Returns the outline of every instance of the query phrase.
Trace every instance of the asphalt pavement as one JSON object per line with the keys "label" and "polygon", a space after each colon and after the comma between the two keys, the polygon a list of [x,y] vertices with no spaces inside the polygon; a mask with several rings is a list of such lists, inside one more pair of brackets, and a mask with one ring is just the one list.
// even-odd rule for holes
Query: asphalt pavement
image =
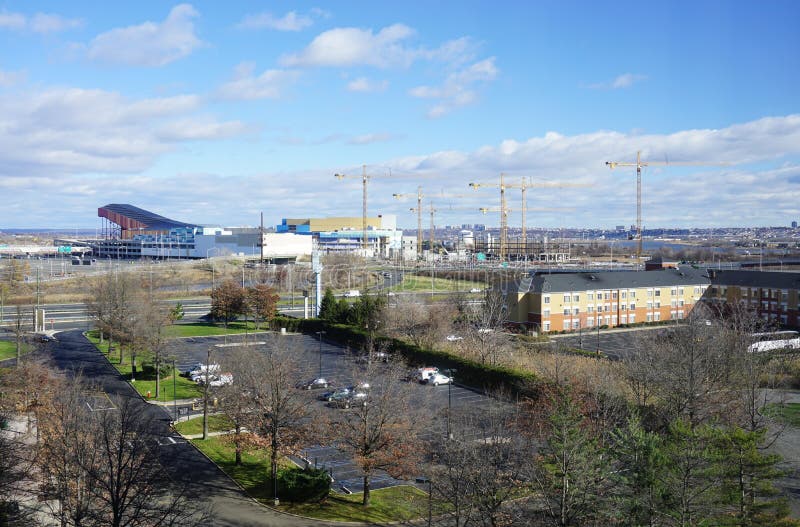
{"label": "asphalt pavement", "polygon": [[108,397],[98,396],[94,409],[108,411],[110,405],[119,405],[126,399],[141,407],[153,420],[153,433],[159,445],[159,459],[175,482],[187,485],[189,496],[212,506],[214,516],[212,525],[226,527],[263,527],[316,527],[342,525],[334,522],[325,522],[284,514],[259,504],[249,497],[223,472],[189,443],[171,430],[170,425],[171,418],[167,410],[159,406],[146,403],[129,384],[125,382],[113,367],[82,334],[80,330],[60,332],[57,343],[49,349],[55,366],[72,374],[80,373],[85,377],[92,380]]}

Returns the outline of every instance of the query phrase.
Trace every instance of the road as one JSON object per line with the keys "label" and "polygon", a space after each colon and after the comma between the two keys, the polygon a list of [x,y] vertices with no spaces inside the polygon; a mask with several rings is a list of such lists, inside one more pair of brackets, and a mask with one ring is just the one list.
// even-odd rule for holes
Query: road
{"label": "road", "polygon": [[91,379],[106,393],[115,405],[126,399],[142,406],[155,423],[153,432],[158,439],[160,461],[174,480],[187,485],[191,496],[212,506],[215,517],[212,525],[226,527],[319,527],[341,525],[336,523],[319,521],[283,514],[258,504],[250,498],[224,473],[190,444],[172,431],[169,425],[170,415],[166,409],[146,403],[119,375],[113,367],[85,338],[80,330],[60,332],[57,341],[50,349],[53,362],[56,367],[72,374],[81,371],[84,377]]}

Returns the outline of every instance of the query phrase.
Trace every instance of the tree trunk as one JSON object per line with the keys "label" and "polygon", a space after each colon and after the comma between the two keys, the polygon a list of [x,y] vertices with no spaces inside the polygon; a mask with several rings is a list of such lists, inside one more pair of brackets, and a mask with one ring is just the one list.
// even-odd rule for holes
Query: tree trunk
{"label": "tree trunk", "polygon": [[362,505],[366,507],[370,505],[370,475],[366,474],[363,478],[363,498]]}
{"label": "tree trunk", "polygon": [[277,498],[278,472],[278,444],[277,429],[273,425],[273,429],[271,431],[271,468],[273,483],[275,491],[275,498]]}
{"label": "tree trunk", "polygon": [[[155,397],[158,401],[160,394],[160,358],[158,350],[155,357],[156,376],[155,393]],[[175,395],[173,393],[173,398]]]}

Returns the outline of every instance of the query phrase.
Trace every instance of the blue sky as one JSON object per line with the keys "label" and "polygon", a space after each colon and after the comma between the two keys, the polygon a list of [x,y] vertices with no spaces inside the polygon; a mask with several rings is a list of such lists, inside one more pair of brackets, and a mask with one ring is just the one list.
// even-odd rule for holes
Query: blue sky
{"label": "blue sky", "polygon": [[[605,160],[632,161],[639,149],[646,160],[712,164],[692,167],[646,167],[644,174],[644,226],[783,225],[800,218],[800,89],[800,4],[792,1],[594,2],[253,2],[131,3],[0,1],[0,190],[5,198],[0,227],[93,227],[96,207],[113,202],[131,203],[179,220],[230,225],[256,224],[261,210],[270,225],[286,216],[360,215],[360,181],[335,181],[334,172],[359,174],[364,163],[370,174],[370,214],[397,214],[400,225],[415,227],[416,219],[408,210],[415,202],[393,200],[392,193],[422,191],[438,210],[436,224],[499,223],[497,214],[480,215],[478,207],[499,205],[497,190],[472,191],[468,182],[496,182],[501,171],[512,184],[524,177],[563,186],[529,190],[529,227],[610,227],[635,220],[635,175],[632,169],[608,170]],[[519,224],[519,191],[509,190],[510,226]]]}

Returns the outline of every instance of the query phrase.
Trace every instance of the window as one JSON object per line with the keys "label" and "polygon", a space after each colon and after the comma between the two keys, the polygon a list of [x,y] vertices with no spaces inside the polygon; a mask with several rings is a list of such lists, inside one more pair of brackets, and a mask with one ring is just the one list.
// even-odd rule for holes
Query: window
{"label": "window", "polygon": [[632,290],[633,291],[629,291],[629,295],[630,299],[635,299],[636,297],[636,292]]}
{"label": "window", "polygon": [[593,313],[594,311],[594,307],[593,305],[589,305],[588,307],[587,305],[587,313]]}
{"label": "window", "polygon": [[576,306],[573,310],[573,314],[576,315],[580,314],[579,313],[579,308],[577,307]]}
{"label": "window", "polygon": [[620,323],[622,324],[626,324],[627,322],[627,316],[625,315],[621,315],[620,319]]}
{"label": "window", "polygon": [[609,299],[609,292],[605,292],[604,295],[604,299],[607,300]]}
{"label": "window", "polygon": [[542,327],[543,327],[543,331],[550,331],[550,322],[548,321],[544,321]]}
{"label": "window", "polygon": [[695,294],[699,294],[700,292],[700,288],[699,286],[695,286],[693,289],[693,293]]}
{"label": "window", "polygon": [[592,300],[594,299],[594,296],[592,292],[588,292],[587,295],[587,299],[591,301]]}
{"label": "window", "polygon": [[646,321],[648,322],[652,322],[652,316],[649,312],[646,316]]}
{"label": "window", "polygon": [[548,304],[550,303],[550,297],[549,295],[545,295],[543,298],[543,303]]}
{"label": "window", "polygon": [[682,299],[681,298],[678,302],[678,306],[681,307],[685,306],[684,305],[684,300]]}
{"label": "window", "polygon": [[594,318],[592,317],[590,317],[586,319],[586,326],[589,327],[593,327],[594,323]]}
{"label": "window", "polygon": [[655,312],[655,320],[658,321],[660,320],[660,312]]}
{"label": "window", "polygon": [[652,289],[648,289],[647,292],[647,297],[652,297],[653,295],[653,291]]}
{"label": "window", "polygon": [[563,295],[563,302],[567,303],[570,302],[571,295],[567,293]]}
{"label": "window", "polygon": [[543,317],[547,318],[548,316],[549,318],[551,313],[549,308],[548,308],[543,311]]}
{"label": "window", "polygon": [[580,320],[573,320],[572,327],[572,329],[579,329]]}
{"label": "window", "polygon": [[622,299],[626,299],[626,295],[627,293],[626,291],[622,291],[621,293],[621,297]]}
{"label": "window", "polygon": [[661,291],[660,289],[656,289],[655,291],[655,295],[656,297],[660,297]]}
{"label": "window", "polygon": [[677,307],[677,300],[673,299],[670,302],[670,307]]}
{"label": "window", "polygon": [[627,305],[625,304],[621,304],[621,309],[622,311],[626,311],[627,309]]}
{"label": "window", "polygon": [[617,299],[618,297],[618,295],[617,291],[613,291],[612,294],[612,299]]}
{"label": "window", "polygon": [[634,310],[636,309],[636,305],[635,303],[631,303],[630,306],[630,310]]}
{"label": "window", "polygon": [[563,322],[562,329],[564,329],[565,330],[570,329],[570,320],[566,319]]}
{"label": "window", "polygon": [[635,314],[629,314],[629,323],[635,323]]}
{"label": "window", "polygon": [[677,295],[677,289],[676,287],[672,287],[670,291],[670,295],[674,296]]}
{"label": "window", "polygon": [[568,315],[570,314],[570,309],[568,307],[564,307],[566,308],[563,308],[563,315],[567,316]]}
{"label": "window", "polygon": [[660,301],[656,301],[655,304],[655,308],[658,309],[662,306],[661,305]]}
{"label": "window", "polygon": [[578,294],[574,294],[576,295],[573,295],[573,302],[579,302],[580,300],[580,296]]}
{"label": "window", "polygon": [[678,290],[678,294],[679,296],[683,296],[684,294],[684,289],[683,287],[679,287]]}
{"label": "window", "polygon": [[652,310],[653,305],[652,301],[648,301],[647,304],[647,308],[648,310]]}
{"label": "window", "polygon": [[670,318],[673,320],[677,319],[677,312],[675,311],[671,311],[670,314]]}

